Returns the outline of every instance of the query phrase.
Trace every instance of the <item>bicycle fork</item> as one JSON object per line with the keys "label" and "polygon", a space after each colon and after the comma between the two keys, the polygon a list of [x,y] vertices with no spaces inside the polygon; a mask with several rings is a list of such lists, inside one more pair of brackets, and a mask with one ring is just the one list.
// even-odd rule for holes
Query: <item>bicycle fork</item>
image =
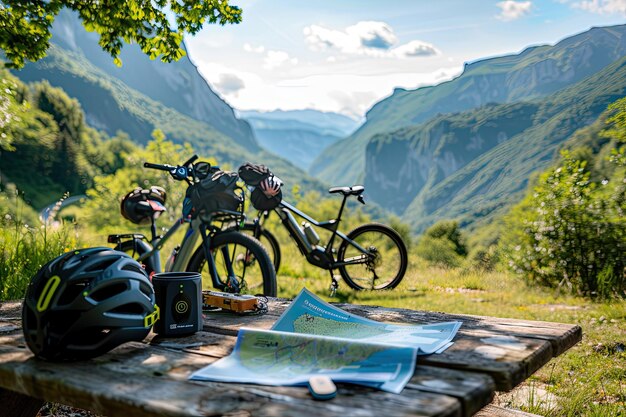
{"label": "bicycle fork", "polygon": [[207,225],[201,224],[199,228],[202,236],[202,244],[212,281],[214,287],[218,288],[223,291],[227,290],[230,292],[239,293],[241,288],[239,281],[233,269],[233,261],[230,257],[228,245],[221,246],[220,250],[224,259],[228,277],[227,280],[227,286],[221,283],[218,278],[218,273],[216,264],[210,250],[211,244],[211,235],[207,231]]}

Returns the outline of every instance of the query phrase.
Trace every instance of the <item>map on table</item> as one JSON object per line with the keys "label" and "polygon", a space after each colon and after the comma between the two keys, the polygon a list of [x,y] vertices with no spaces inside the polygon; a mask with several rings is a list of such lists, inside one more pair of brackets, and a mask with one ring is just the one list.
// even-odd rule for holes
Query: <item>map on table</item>
{"label": "map on table", "polygon": [[429,354],[442,351],[449,345],[462,323],[457,321],[425,325],[399,325],[383,323],[368,319],[349,313],[322,300],[305,288],[300,293],[273,326],[271,330],[338,337],[373,342],[412,346],[418,348],[418,354]]}
{"label": "map on table", "polygon": [[346,382],[364,385],[399,394],[413,375],[417,354],[434,353],[447,347],[461,324],[456,322],[417,326],[392,325],[369,320],[346,312],[323,301],[304,288],[275,324],[271,330],[240,329],[233,353],[192,374],[189,379],[272,385],[305,385],[311,376],[323,374],[338,382]]}
{"label": "map on table", "polygon": [[230,355],[192,374],[189,379],[228,382],[251,383],[266,385],[305,385],[311,376],[323,374],[329,376],[334,382],[348,382],[371,386],[390,392],[399,393],[411,377],[415,367],[416,349],[411,347],[397,346],[374,343],[365,343],[339,338],[241,328],[235,347]]}

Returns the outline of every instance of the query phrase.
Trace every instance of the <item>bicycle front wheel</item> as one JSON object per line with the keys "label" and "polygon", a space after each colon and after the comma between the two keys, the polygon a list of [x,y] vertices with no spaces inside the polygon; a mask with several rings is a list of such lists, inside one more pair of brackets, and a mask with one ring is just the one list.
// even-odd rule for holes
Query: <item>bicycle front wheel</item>
{"label": "bicycle front wheel", "polygon": [[[343,240],[339,248],[337,258],[339,262],[346,263],[338,268],[344,281],[352,288],[358,290],[368,289],[377,290],[395,288],[402,280],[406,271],[408,259],[406,247],[399,234],[390,227],[380,224],[373,223],[361,226],[350,232],[347,236],[349,240]],[[351,244],[350,240],[356,244]]]}
{"label": "bicycle front wheel", "polygon": [[[219,232],[211,238],[210,252],[215,263],[216,279],[225,288],[218,288],[227,290],[232,287],[231,276],[236,278],[239,288],[238,292],[246,294],[260,294],[275,297],[277,293],[277,285],[275,272],[269,256],[259,241],[250,236],[235,231]],[[214,288],[213,279],[209,270],[209,264],[206,260],[204,248],[201,244],[192,256],[187,267],[187,271],[201,273],[204,288]]]}

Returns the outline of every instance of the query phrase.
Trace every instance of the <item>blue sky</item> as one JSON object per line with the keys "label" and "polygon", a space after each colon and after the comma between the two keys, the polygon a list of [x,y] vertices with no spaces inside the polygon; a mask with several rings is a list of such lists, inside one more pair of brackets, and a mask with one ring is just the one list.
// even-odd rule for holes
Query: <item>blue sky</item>
{"label": "blue sky", "polygon": [[294,0],[230,0],[230,4],[243,8],[243,22],[238,25],[223,26],[207,25],[195,36],[186,38],[189,55],[215,90],[233,107],[243,110],[285,110],[311,108],[360,117],[376,102],[392,93],[394,87],[412,88],[439,83],[458,75],[465,63],[488,57],[519,52],[529,45],[550,44],[593,27],[626,23],[626,0],[440,0],[436,1],[416,0],[333,0],[302,1]]}

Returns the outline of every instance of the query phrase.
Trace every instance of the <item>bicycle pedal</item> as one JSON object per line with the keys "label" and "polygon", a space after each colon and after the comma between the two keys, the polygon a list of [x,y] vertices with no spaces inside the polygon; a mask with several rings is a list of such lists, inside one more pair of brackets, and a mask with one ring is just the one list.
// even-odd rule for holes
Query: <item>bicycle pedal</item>
{"label": "bicycle pedal", "polygon": [[338,287],[338,283],[334,276],[333,277],[330,288],[330,297],[334,297],[336,293]]}

